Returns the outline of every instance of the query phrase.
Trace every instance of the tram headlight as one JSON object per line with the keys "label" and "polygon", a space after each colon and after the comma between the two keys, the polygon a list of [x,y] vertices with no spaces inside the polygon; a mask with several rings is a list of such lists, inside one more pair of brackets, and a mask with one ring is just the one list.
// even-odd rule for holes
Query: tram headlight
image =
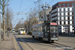
{"label": "tram headlight", "polygon": [[25,34],[25,31],[24,32]]}

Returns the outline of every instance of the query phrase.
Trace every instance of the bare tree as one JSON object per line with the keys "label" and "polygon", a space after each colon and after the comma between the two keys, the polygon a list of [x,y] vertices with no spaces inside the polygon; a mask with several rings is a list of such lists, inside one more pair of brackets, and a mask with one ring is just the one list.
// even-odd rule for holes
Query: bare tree
{"label": "bare tree", "polygon": [[3,40],[5,40],[5,23],[4,16],[5,10],[5,6],[8,4],[9,0],[0,0],[0,5],[2,10],[3,22]]}
{"label": "bare tree", "polygon": [[[12,10],[7,6],[5,13],[5,23],[7,26],[7,28],[11,28],[12,24],[13,14]],[[9,31],[7,31],[7,35],[9,38]]]}
{"label": "bare tree", "polygon": [[8,29],[9,28],[11,27],[9,26],[12,21],[13,17],[13,14],[11,9],[7,7],[5,14],[5,21]]}

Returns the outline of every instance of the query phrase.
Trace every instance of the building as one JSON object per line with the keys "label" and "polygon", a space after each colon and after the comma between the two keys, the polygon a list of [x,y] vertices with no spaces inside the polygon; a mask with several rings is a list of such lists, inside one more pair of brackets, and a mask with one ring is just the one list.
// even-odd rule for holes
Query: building
{"label": "building", "polygon": [[67,1],[65,2],[59,2],[52,6],[52,11],[50,13],[51,22],[57,22],[58,24],[58,26],[59,32],[64,33],[73,33],[74,32],[73,28],[74,30],[74,24],[75,20],[74,22],[75,19],[74,18],[73,5],[75,2],[75,1]]}

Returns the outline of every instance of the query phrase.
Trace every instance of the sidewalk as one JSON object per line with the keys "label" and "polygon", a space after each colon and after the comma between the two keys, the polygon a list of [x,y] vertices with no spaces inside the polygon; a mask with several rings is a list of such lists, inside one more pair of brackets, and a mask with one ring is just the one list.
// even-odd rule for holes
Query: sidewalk
{"label": "sidewalk", "polygon": [[0,41],[0,50],[20,50],[20,49],[17,43],[15,38],[14,37],[12,33],[11,32],[9,37],[8,38],[7,36],[5,41]]}

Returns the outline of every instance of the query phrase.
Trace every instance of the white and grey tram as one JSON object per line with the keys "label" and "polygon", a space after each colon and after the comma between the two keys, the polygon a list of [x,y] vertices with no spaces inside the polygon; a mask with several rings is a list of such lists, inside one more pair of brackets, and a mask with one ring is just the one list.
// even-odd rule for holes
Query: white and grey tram
{"label": "white and grey tram", "polygon": [[58,27],[57,23],[44,23],[35,25],[32,26],[33,30],[32,33],[32,37],[35,38],[42,40],[49,41],[50,42],[54,42],[56,40],[57,42],[58,38]]}

